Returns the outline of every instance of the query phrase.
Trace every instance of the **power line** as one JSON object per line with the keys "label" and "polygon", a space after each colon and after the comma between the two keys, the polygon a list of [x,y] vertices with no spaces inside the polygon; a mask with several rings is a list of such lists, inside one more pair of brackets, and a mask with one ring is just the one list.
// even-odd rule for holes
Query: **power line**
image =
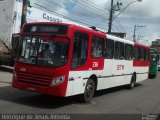
{"label": "power line", "polygon": [[[77,4],[78,3],[73,0],[68,0],[71,1],[75,3],[78,5],[76,6],[78,6],[84,10],[85,10],[86,10],[85,13],[89,12],[97,15],[103,17],[101,18],[107,19],[104,17],[107,13],[106,12],[100,13],[96,13],[92,11],[95,11],[95,8],[92,7],[92,10],[91,8],[89,9],[85,9],[89,7],[85,4],[81,5],[83,4]],[[79,10],[83,12],[85,11],[82,11],[81,9]],[[82,2],[84,3],[83,0]]]}
{"label": "power line", "polygon": [[[98,6],[100,7],[98,8],[102,8],[103,7],[94,3],[89,0],[87,1],[97,7]],[[111,10],[109,10],[105,8],[104,7],[105,10],[109,11]]]}
{"label": "power line", "polygon": [[[104,18],[104,16],[99,17],[96,16],[93,17],[94,16],[90,16],[92,15],[90,14],[87,15],[81,12],[77,11],[74,9],[71,10],[73,11],[69,13],[76,15],[72,17],[70,17],[70,18],[75,21],[75,17],[76,18],[79,19],[76,21],[83,20],[88,21],[89,24],[91,22],[89,21],[93,21],[93,20],[89,20],[89,19],[93,19],[94,17],[94,24],[95,23],[99,25],[101,24],[99,23],[103,24],[102,20],[103,21],[104,21],[108,18]],[[53,1],[49,1],[47,0],[47,2],[51,5],[52,4],[61,8],[63,8],[65,7],[61,5],[54,1],[53,3]],[[99,28],[103,29],[105,28],[100,27]],[[87,22],[81,22],[81,23],[85,23]],[[85,6],[81,6],[79,7],[83,7]],[[86,16],[84,17],[86,18],[82,17],[82,16]],[[41,6],[45,7],[42,5],[41,5]],[[96,18],[95,20],[95,17],[98,17]],[[81,16],[78,15],[83,15]],[[61,15],[63,15],[62,13]],[[67,17],[66,15],[65,17]],[[74,19],[72,19],[73,17]],[[98,18],[99,18],[98,20],[97,18]],[[106,28],[104,29],[106,30]],[[75,14],[76,13],[78,14]],[[94,25],[95,27],[95,24]]]}
{"label": "power line", "polygon": [[[80,12],[75,10],[71,10],[73,11],[72,15],[74,12],[80,15],[82,15],[86,17],[90,16],[90,18],[95,18],[95,16],[92,16],[88,14],[88,15],[85,13]],[[46,0],[47,2],[62,8],[63,8],[65,7],[61,5],[54,1],[55,2],[51,1],[53,2]]]}
{"label": "power line", "polygon": [[[64,15],[51,10],[43,6],[36,3],[35,4],[35,5],[46,10],[55,14],[59,16],[61,16],[61,17],[74,22],[80,23],[84,25],[87,25],[88,27],[93,26],[95,26],[90,24],[74,19],[73,19],[69,17]],[[102,29],[106,30],[104,29],[106,28],[99,27],[97,28]]]}
{"label": "power line", "polygon": [[125,31],[125,30],[119,19],[116,18],[115,20],[119,23],[117,24],[122,28],[120,28],[124,33]]}
{"label": "power line", "polygon": [[[83,2],[93,7],[94,8],[95,8],[100,11],[106,14],[106,11],[103,11],[105,10],[98,8],[100,7],[96,7],[98,6],[94,4],[94,6],[92,2],[88,1],[88,2],[84,0],[82,0]],[[108,15],[109,13],[110,12],[107,13]],[[107,11],[109,11],[108,9]],[[92,4],[91,5],[91,3],[92,3]]]}
{"label": "power line", "polygon": [[[96,20],[98,20],[94,18],[101,18],[102,20],[102,17],[96,16],[90,15],[92,14],[87,14],[83,12],[77,11],[74,9],[70,10],[72,11],[71,14],[73,14],[77,16],[81,19],[89,20],[88,19],[88,18]],[[58,5],[59,7],[63,8],[65,8],[56,2],[50,2],[52,4]],[[87,19],[85,18],[80,17],[79,15],[81,15],[87,17]],[[108,18],[103,18],[105,20]],[[48,1],[48,2],[50,1],[46,0]],[[78,14],[75,14],[76,13]]]}

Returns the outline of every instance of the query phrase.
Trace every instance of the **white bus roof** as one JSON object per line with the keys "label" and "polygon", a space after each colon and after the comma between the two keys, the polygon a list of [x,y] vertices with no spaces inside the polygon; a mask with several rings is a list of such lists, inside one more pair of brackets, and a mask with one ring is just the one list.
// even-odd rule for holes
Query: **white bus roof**
{"label": "white bus roof", "polygon": [[134,45],[133,44],[135,43],[132,41],[128,40],[114,36],[110,35],[107,34],[107,38],[110,39],[117,41],[126,43]]}

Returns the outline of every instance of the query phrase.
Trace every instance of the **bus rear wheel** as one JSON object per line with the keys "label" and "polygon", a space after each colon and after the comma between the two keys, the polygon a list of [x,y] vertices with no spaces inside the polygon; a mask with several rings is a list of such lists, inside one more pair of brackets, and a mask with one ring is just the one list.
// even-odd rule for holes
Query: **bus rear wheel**
{"label": "bus rear wheel", "polygon": [[129,88],[132,89],[135,87],[136,83],[136,75],[134,73],[131,78],[131,81],[129,85]]}
{"label": "bus rear wheel", "polygon": [[82,96],[82,102],[89,103],[93,97],[95,92],[95,81],[94,83],[93,79],[89,78],[91,79],[87,79],[89,80],[87,81],[84,93]]}

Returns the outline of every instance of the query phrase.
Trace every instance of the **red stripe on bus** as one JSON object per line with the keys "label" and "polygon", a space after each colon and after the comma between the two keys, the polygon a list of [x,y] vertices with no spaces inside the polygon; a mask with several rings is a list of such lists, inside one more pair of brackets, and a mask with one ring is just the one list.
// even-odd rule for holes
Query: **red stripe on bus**
{"label": "red stripe on bus", "polygon": [[149,66],[149,62],[147,61],[134,61],[133,64],[134,67],[145,67]]}

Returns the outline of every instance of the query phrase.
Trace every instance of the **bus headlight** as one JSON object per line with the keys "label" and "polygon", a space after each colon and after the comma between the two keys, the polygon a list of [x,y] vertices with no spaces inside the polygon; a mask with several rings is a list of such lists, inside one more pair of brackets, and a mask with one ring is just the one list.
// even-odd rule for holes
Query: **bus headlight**
{"label": "bus headlight", "polygon": [[65,78],[65,76],[60,76],[62,77],[55,78],[52,80],[51,85],[51,86],[55,86],[60,84],[64,82]]}
{"label": "bus headlight", "polygon": [[13,79],[16,80],[17,80],[17,74],[14,70],[13,72]]}

